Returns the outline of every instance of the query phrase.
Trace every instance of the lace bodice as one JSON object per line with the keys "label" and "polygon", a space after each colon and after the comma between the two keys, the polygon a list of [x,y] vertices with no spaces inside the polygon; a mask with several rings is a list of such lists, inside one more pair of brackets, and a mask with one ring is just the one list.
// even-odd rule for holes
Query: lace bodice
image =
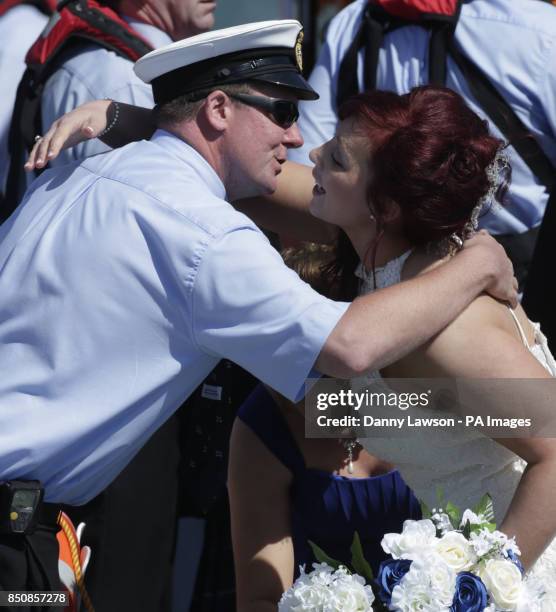
{"label": "lace bodice", "polygon": [[[437,507],[437,491],[439,486],[444,492],[445,498],[463,509],[475,505],[486,491],[493,497],[498,524],[503,519],[520,480],[525,464],[521,459],[504,447],[473,428],[465,429],[443,430],[441,435],[433,428],[417,428],[410,438],[373,438],[360,439],[362,446],[371,453],[394,464],[399,470],[418,498],[426,502],[429,507]],[[409,251],[376,270],[375,275],[366,272],[361,264],[355,274],[361,279],[360,294],[367,294],[377,289],[384,288],[400,282],[403,267],[411,252]],[[525,334],[515,314],[509,309],[509,316],[513,316],[524,343],[535,357],[552,376],[556,376],[556,363],[548,347],[547,341],[538,324],[533,324],[535,329],[535,340],[532,346],[528,345]],[[551,584],[556,573],[556,543],[554,541],[532,570],[539,577],[552,575]],[[360,387],[382,376],[379,371],[368,373],[365,378],[352,381],[354,387]],[[435,410],[421,407],[424,416],[434,416]]]}

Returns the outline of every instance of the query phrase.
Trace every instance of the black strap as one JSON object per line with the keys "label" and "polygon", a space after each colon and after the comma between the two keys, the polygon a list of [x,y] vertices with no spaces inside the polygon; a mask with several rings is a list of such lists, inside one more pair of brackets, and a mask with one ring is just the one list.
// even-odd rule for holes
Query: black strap
{"label": "black strap", "polygon": [[431,29],[429,45],[429,55],[428,60],[429,76],[428,80],[430,84],[438,86],[445,86],[447,75],[447,52],[449,42],[453,35],[453,28],[450,24],[444,23],[440,23]]}
{"label": "black strap", "polygon": [[556,234],[556,189],[553,189],[547,204],[542,222],[540,227],[532,261],[530,265],[525,287],[522,304],[531,320],[539,322],[548,339],[551,350],[556,352],[556,291],[552,283],[554,256],[554,245]]}
{"label": "black strap", "polygon": [[359,88],[357,74],[357,64],[358,52],[363,45],[365,40],[364,31],[365,25],[363,20],[361,26],[342,60],[339,71],[338,78],[336,102],[338,109],[342,103],[350,97],[358,92]]}
{"label": "black strap", "polygon": [[379,54],[382,44],[385,32],[390,25],[388,21],[383,18],[380,20],[374,12],[368,9],[363,16],[362,29],[363,42],[365,46],[364,57],[364,78],[365,90],[371,90],[376,88],[376,84],[378,68]]}
{"label": "black strap", "polygon": [[8,137],[9,165],[4,202],[0,214],[0,223],[4,222],[16,208],[26,187],[26,180],[23,165],[26,151],[30,150],[27,143],[34,138],[31,134],[41,134],[40,95],[42,91],[42,86],[37,93],[31,86],[34,82],[30,76],[30,72],[27,68],[18,87]]}
{"label": "black strap", "polygon": [[540,182],[550,191],[556,186],[556,170],[553,165],[536,140],[502,96],[478,67],[463,54],[457,47],[453,39],[448,46],[450,55],[464,75],[471,92],[476,99],[479,105],[516,150]]}
{"label": "black strap", "polygon": [[429,82],[433,84],[444,85],[446,81],[447,63],[447,50],[449,41],[453,35],[461,9],[461,2],[453,16],[441,16],[430,14],[424,15],[420,22],[409,22],[391,15],[379,5],[368,3],[362,15],[362,21],[358,31],[342,60],[339,72],[336,102],[338,107],[351,96],[359,92],[357,75],[358,53],[364,46],[364,90],[375,90],[378,68],[379,53],[385,35],[401,27],[409,25],[419,25],[431,31],[429,51]]}

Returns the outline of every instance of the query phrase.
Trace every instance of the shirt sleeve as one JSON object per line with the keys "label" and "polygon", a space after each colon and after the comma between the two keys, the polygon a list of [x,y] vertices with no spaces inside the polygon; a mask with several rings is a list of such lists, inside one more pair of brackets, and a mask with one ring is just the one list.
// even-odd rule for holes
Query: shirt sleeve
{"label": "shirt sleeve", "polygon": [[329,300],[316,292],[287,267],[262,233],[253,228],[243,228],[226,233],[209,246],[199,265],[193,288],[193,335],[200,349],[210,354],[232,360],[290,399],[297,400],[304,395],[303,385],[308,376],[317,377],[312,368],[327,338],[349,305]]}

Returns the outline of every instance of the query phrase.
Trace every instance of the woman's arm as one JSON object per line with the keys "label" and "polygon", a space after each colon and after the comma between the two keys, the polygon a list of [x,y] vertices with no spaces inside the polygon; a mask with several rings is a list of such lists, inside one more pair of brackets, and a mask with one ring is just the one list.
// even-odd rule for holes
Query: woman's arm
{"label": "woman's arm", "polygon": [[312,191],[315,184],[311,167],[288,161],[282,165],[282,171],[278,176],[277,189],[272,195],[256,197],[234,202],[234,206],[246,214],[259,226],[285,237],[299,241],[308,241],[325,244],[333,243],[337,233],[337,228],[313,216],[310,212],[309,207],[312,197]]}
{"label": "woman's arm", "polygon": [[275,612],[282,593],[292,585],[294,572],[294,558],[290,519],[291,512],[289,494],[292,475],[276,458],[253,432],[239,418],[235,421],[231,438],[228,483],[230,502],[232,538],[235,566],[238,612]]}
{"label": "woman's arm", "polygon": [[[497,383],[485,381],[485,385],[476,386],[470,381],[471,396],[476,393],[475,388],[484,390],[480,397],[481,414],[496,417],[512,417],[513,407],[528,407],[528,416],[547,414],[554,409],[556,382],[523,344],[507,307],[483,296],[477,300],[437,337],[396,366],[388,368],[388,376],[405,376],[411,371],[413,376],[429,378],[442,377],[477,379],[516,379]],[[528,463],[500,529],[510,536],[515,536],[522,553],[522,563],[527,570],[556,535],[556,439],[532,437],[517,438],[494,438],[496,442],[506,447]],[[554,382],[554,390],[547,394],[547,387]],[[537,379],[526,384],[518,379]]]}
{"label": "woman's arm", "polygon": [[61,150],[72,147],[85,140],[98,137],[109,125],[114,124],[101,139],[106,145],[116,148],[134,141],[150,137],[155,129],[150,109],[135,106],[109,100],[96,100],[82,105],[61,117],[54,122],[43,136],[34,146],[25,165],[25,169],[29,171],[38,168],[42,168],[51,160],[57,157]]}

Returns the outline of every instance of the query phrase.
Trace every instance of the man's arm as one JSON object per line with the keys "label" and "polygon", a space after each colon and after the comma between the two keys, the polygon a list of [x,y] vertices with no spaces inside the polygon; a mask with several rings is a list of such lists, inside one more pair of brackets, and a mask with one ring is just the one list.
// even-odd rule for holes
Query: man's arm
{"label": "man's arm", "polygon": [[[208,354],[227,357],[290,399],[298,399],[305,381],[315,366],[324,374],[344,378],[349,378],[393,362],[430,338],[452,320],[485,288],[501,299],[515,302],[517,297],[511,265],[500,245],[486,234],[469,241],[469,246],[448,263],[422,277],[356,300],[351,304],[334,302],[317,293],[286,267],[261,233],[250,227],[243,227],[226,233],[214,240],[204,252],[191,287],[192,295],[187,303],[192,321],[192,336],[198,347]],[[186,276],[178,269],[176,277],[181,278]]]}
{"label": "man's arm", "polygon": [[316,367],[321,373],[340,378],[349,378],[384,367],[400,359],[434,336],[453,320],[482,292],[486,291],[499,299],[510,302],[514,307],[517,303],[516,282],[513,276],[513,269],[502,247],[486,233],[482,233],[466,243],[466,248],[447,263],[421,276],[355,300],[342,317],[328,338],[316,362]]}

